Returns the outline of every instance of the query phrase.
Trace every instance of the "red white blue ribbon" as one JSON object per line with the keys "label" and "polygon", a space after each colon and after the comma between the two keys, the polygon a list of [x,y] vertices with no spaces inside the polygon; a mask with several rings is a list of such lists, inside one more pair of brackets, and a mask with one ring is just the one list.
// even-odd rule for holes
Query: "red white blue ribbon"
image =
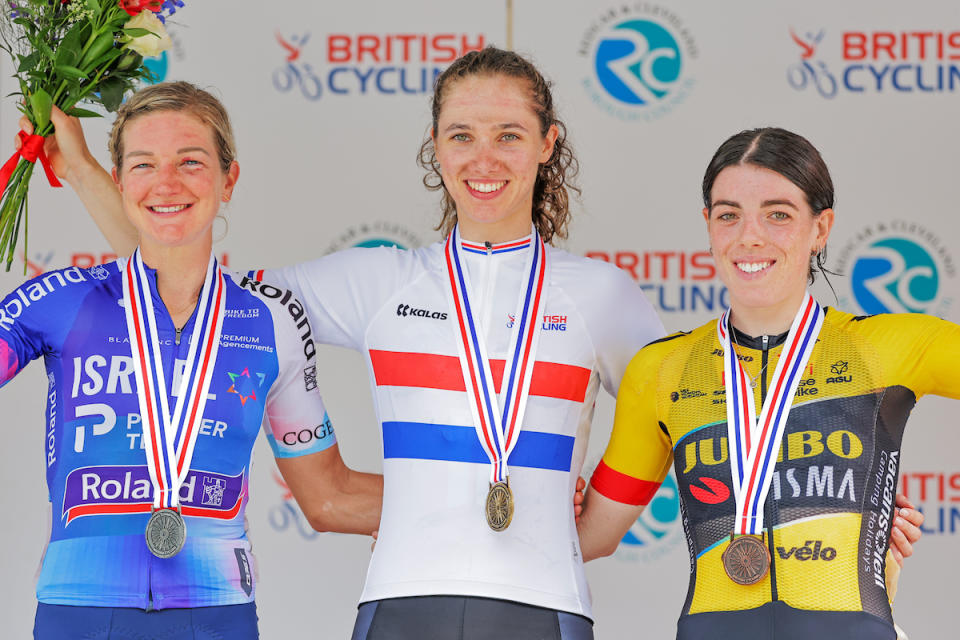
{"label": "red white blue ribbon", "polygon": [[824,311],[808,292],[796,315],[783,347],[758,419],[756,415],[752,388],[731,344],[730,309],[723,314],[717,324],[718,338],[724,353],[724,376],[727,410],[728,446],[737,513],[734,528],[735,534],[760,534],[763,529],[763,509],[795,393],[816,343],[824,318]]}
{"label": "red white blue ribbon", "polygon": [[491,373],[488,354],[478,312],[471,303],[469,278],[464,263],[464,252],[477,245],[461,242],[457,224],[446,241],[445,252],[449,284],[450,304],[453,311],[450,315],[455,331],[466,390],[478,437],[491,463],[491,483],[504,482],[509,475],[507,461],[520,433],[535,361],[545,300],[547,263],[544,243],[535,230],[532,243],[510,243],[510,248],[518,247],[527,250],[526,273],[519,295],[499,400]]}
{"label": "red white blue ribbon", "polygon": [[122,280],[123,299],[136,379],[147,465],[154,491],[154,508],[177,508],[179,504],[179,489],[186,477],[200,427],[219,346],[225,303],[224,279],[217,261],[211,254],[195,315],[195,329],[189,345],[187,359],[177,391],[175,408],[171,415],[168,400],[168,390],[158,337],[155,309],[147,274],[138,247],[125,266]]}

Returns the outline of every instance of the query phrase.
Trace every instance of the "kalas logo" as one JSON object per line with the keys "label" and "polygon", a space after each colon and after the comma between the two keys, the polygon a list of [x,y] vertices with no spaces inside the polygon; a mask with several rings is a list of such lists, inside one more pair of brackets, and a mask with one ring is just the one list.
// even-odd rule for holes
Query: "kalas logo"
{"label": "kalas logo", "polygon": [[314,39],[310,32],[286,35],[277,32],[275,36],[285,61],[272,73],[273,88],[282,93],[296,92],[309,101],[317,101],[325,95],[423,95],[432,91],[436,79],[448,64],[469,51],[482,49],[485,45],[484,34],[448,33],[431,34],[399,33],[327,34],[323,39],[325,56],[306,49]]}
{"label": "kalas logo", "polygon": [[945,294],[945,282],[957,275],[954,262],[945,242],[931,230],[917,223],[904,221],[895,221],[891,223],[880,223],[863,229],[843,247],[838,263],[838,271],[849,274],[849,296],[841,296],[839,305],[850,307],[852,302],[866,314],[891,313],[924,313],[943,316],[952,303],[952,298]]}
{"label": "kalas logo", "polygon": [[590,72],[582,83],[595,102],[608,113],[624,120],[653,120],[668,113],[687,98],[694,83],[688,72],[689,62],[697,57],[697,49],[689,31],[677,15],[664,7],[638,2],[631,7],[611,8],[589,27],[581,42],[579,54],[590,61]]}
{"label": "kalas logo", "polygon": [[649,300],[661,313],[684,312],[711,312],[726,309],[729,305],[727,289],[716,279],[716,269],[711,255],[706,251],[658,250],[640,252],[629,250],[591,250],[584,253],[586,257],[610,262],[627,271],[645,292]]}
{"label": "kalas logo", "polygon": [[792,28],[789,36],[799,48],[800,61],[787,68],[787,81],[794,89],[802,91],[812,87],[824,98],[834,98],[841,90],[852,93],[948,93],[960,90],[960,65],[953,61],[960,61],[960,31],[926,30],[904,31],[846,31],[841,34],[839,55],[825,52],[825,30],[798,35]]}

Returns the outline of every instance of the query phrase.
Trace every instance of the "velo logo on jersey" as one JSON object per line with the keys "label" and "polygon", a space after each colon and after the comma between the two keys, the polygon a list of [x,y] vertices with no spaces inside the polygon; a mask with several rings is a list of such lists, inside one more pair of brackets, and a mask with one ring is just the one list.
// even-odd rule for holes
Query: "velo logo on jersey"
{"label": "velo logo on jersey", "polygon": [[682,529],[679,525],[680,513],[679,493],[673,469],[671,470],[642,514],[623,537],[615,557],[629,561],[649,562],[657,559],[676,547],[683,537]]}
{"label": "velo logo on jersey", "polygon": [[699,53],[692,34],[677,14],[667,8],[638,1],[634,5],[608,9],[590,25],[580,42],[578,54],[588,62],[589,70],[581,82],[588,94],[599,107],[611,115],[625,121],[651,121],[666,115],[687,99],[695,83],[689,68]]}
{"label": "velo logo on jersey", "polygon": [[822,97],[830,99],[842,92],[857,93],[897,93],[940,94],[960,91],[960,39],[960,32],[937,29],[899,30],[844,30],[838,37],[828,38],[826,30],[799,32],[791,27],[789,34],[801,59],[787,68],[787,82],[797,91],[809,91],[813,89]]}
{"label": "velo logo on jersey", "polygon": [[843,246],[837,263],[839,272],[849,275],[849,291],[840,297],[840,308],[858,308],[865,314],[913,312],[944,316],[951,305],[950,284],[956,275],[956,266],[947,244],[932,230],[919,223],[904,221],[895,221],[888,223],[878,223],[863,229]]}
{"label": "velo logo on jersey", "polygon": [[469,51],[483,49],[486,37],[481,33],[365,33],[359,34],[337,33],[316,35],[308,31],[287,34],[278,32],[274,35],[284,62],[272,72],[272,83],[277,92],[297,95],[309,101],[316,101],[325,96],[366,95],[421,95],[431,92],[436,79],[448,64]]}

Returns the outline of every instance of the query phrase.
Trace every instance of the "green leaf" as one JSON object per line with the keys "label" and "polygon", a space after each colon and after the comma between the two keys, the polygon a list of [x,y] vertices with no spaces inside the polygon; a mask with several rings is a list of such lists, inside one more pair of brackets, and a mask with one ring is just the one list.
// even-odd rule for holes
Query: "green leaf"
{"label": "green leaf", "polygon": [[45,128],[49,124],[53,101],[51,97],[43,88],[39,88],[30,95],[30,103],[36,126],[37,131]]}
{"label": "green leaf", "polygon": [[76,66],[80,60],[82,48],[89,37],[89,33],[90,27],[89,22],[79,22],[71,28],[61,40],[56,50],[55,65]]}
{"label": "green leaf", "polygon": [[87,78],[87,75],[81,70],[75,67],[67,65],[57,65],[55,68],[56,73],[70,80],[83,80]]}
{"label": "green leaf", "polygon": [[94,13],[94,15],[98,15],[100,10],[100,2],[97,0],[86,0],[86,4],[88,9]]}
{"label": "green leaf", "polygon": [[159,35],[153,32],[143,28],[124,28],[122,31],[127,35],[135,38],[144,36],[149,35],[153,35],[159,39],[161,37]]}
{"label": "green leaf", "polygon": [[39,63],[43,56],[38,51],[33,51],[28,55],[20,57],[20,63],[17,70],[17,73],[21,73],[33,69]]}
{"label": "green leaf", "polygon": [[100,84],[100,96],[103,106],[110,112],[115,112],[122,103],[125,84],[121,79],[113,77],[109,77]]}
{"label": "green leaf", "polygon": [[114,35],[111,31],[99,35],[84,54],[81,63],[77,66],[87,69],[98,65],[91,63],[101,57],[113,47],[114,43]]}
{"label": "green leaf", "polygon": [[68,115],[80,118],[98,117],[102,117],[102,114],[93,111],[80,108],[74,107],[67,111]]}

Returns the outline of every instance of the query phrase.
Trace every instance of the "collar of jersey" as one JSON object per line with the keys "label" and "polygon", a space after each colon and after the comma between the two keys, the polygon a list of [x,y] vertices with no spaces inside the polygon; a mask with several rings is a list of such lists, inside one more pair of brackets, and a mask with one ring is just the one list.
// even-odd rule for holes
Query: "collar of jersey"
{"label": "collar of jersey", "polygon": [[[167,318],[170,322],[170,327],[158,325],[157,330],[165,334],[170,332],[170,328],[177,329],[173,325],[173,321],[162,299],[159,294],[157,283],[157,270],[143,263],[144,270],[147,276],[146,281],[150,289],[152,301],[154,305],[155,317],[160,318]],[[196,307],[194,311],[181,329],[182,335],[191,335],[196,316]]]}
{"label": "collar of jersey", "polygon": [[513,255],[522,255],[525,249],[529,248],[533,238],[532,233],[524,237],[503,243],[492,244],[488,247],[485,243],[467,241],[461,239],[461,246],[464,252],[469,254],[482,255],[498,256]]}

